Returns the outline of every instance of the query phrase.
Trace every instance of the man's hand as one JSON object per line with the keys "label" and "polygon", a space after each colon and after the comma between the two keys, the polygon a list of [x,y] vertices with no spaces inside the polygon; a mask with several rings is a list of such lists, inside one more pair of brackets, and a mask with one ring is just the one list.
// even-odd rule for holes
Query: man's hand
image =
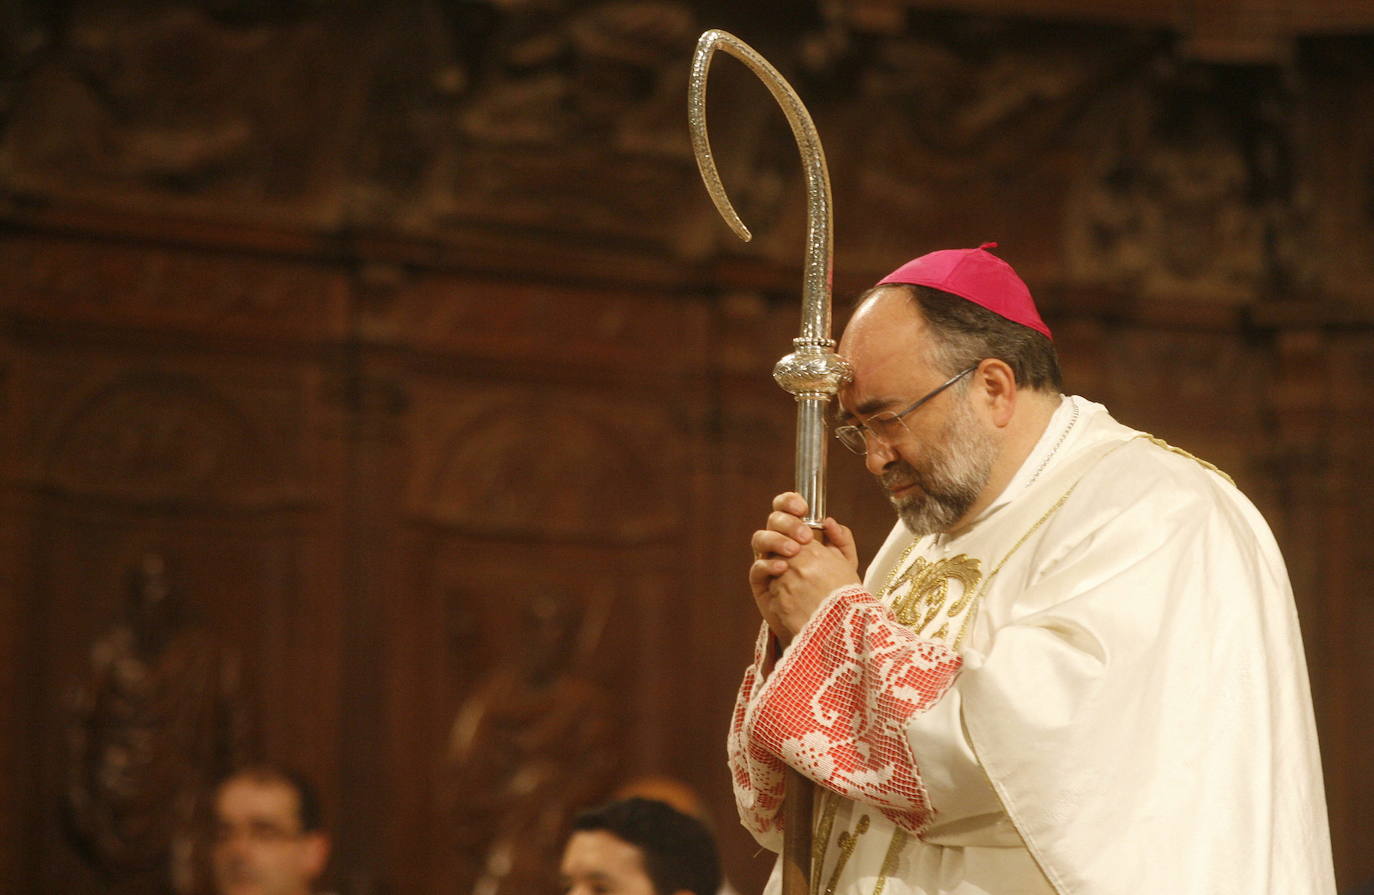
{"label": "man's hand", "polygon": [[776,637],[785,644],[802,629],[823,600],[837,588],[860,582],[857,567],[857,556],[851,531],[827,516],[819,533],[804,522],[807,504],[795,491],[777,495],[765,528],[754,532],[751,543],[755,557],[749,572],[750,587],[761,614]]}

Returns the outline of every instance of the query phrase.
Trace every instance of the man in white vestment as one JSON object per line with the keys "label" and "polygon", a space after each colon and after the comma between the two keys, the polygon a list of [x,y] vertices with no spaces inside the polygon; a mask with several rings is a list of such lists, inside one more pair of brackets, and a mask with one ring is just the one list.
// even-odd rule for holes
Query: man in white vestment
{"label": "man in white vestment", "polygon": [[[780,851],[784,764],[817,782],[811,890],[839,895],[1113,893],[1329,895],[1335,888],[1317,743],[1298,623],[1284,563],[1264,520],[1224,473],[1187,453],[1117,423],[1101,405],[1063,393],[1051,336],[1020,277],[984,247],[934,252],[903,265],[863,297],[838,346],[855,371],[840,397],[835,435],[866,462],[900,517],[861,582],[851,532],[831,518],[813,532],[800,495],[781,494],[754,541],[750,583],[765,623],[740,690],[729,739],[729,756],[740,818],[762,845]],[[767,892],[780,889],[776,867]]]}

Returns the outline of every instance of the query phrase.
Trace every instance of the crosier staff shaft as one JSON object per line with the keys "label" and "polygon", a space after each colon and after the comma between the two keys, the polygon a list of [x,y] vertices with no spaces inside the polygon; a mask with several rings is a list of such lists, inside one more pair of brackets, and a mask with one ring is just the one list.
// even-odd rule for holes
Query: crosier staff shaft
{"label": "crosier staff shaft", "polygon": [[[833,242],[831,192],[825,158],[814,123],[794,89],[757,51],[730,33],[712,29],[700,37],[693,60],[689,88],[689,124],[695,157],[704,183],[718,211],[741,240],[750,241],[751,235],[726,195],[711,150],[706,123],[706,85],[710,63],[717,49],[737,58],[756,74],[780,105],[797,142],[806,179],[808,215],[800,336],[792,341],[794,350],[776,363],[773,374],[776,382],[796,398],[795,490],[807,501],[807,523],[817,529],[826,514],[825,473],[827,445],[824,416],[830,400],[853,376],[848,363],[834,352],[835,343],[830,337]],[[784,805],[783,895],[808,895],[810,877],[813,787],[807,779],[789,767]]]}

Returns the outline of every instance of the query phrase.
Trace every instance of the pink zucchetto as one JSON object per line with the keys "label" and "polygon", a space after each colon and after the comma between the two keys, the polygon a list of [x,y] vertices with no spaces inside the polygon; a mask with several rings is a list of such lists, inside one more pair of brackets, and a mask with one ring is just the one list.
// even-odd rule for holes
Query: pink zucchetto
{"label": "pink zucchetto", "polygon": [[1051,332],[1040,316],[1027,286],[1008,263],[986,251],[997,246],[996,242],[987,242],[975,249],[956,249],[931,252],[906,263],[881,280],[877,285],[905,284],[931,287],[962,297],[1016,323],[1032,328],[1052,339]]}

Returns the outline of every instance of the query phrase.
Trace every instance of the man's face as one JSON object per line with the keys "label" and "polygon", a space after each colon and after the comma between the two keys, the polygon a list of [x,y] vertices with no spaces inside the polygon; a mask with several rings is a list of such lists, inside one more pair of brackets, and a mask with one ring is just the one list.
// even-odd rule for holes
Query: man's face
{"label": "man's face", "polygon": [[284,783],[233,777],[219,788],[215,804],[215,824],[212,860],[216,887],[220,895],[303,895],[323,870],[328,851],[327,841],[322,833],[301,831],[298,798],[294,790]]}
{"label": "man's face", "polygon": [[655,889],[645,870],[641,850],[604,830],[576,831],[566,845],[561,866],[561,874],[564,892],[573,895],[655,895]]}
{"label": "man's face", "polygon": [[[865,461],[908,529],[917,535],[949,530],[962,519],[987,486],[999,446],[970,401],[970,380],[963,380],[901,419],[905,427],[895,427],[898,434],[884,442],[869,436]],[[853,423],[886,411],[899,412],[946,380],[949,374],[928,363],[922,349],[929,339],[924,322],[901,291],[881,289],[859,309],[846,331],[840,347],[855,369],[855,380],[841,394],[842,407]]]}
{"label": "man's face", "polygon": [[967,403],[966,394],[961,390],[949,398],[953,408],[947,415],[941,434],[933,441],[923,443],[914,435],[894,445],[878,479],[902,521],[913,534],[920,535],[949,530],[966,514],[987,485],[996,452],[994,444]]}

